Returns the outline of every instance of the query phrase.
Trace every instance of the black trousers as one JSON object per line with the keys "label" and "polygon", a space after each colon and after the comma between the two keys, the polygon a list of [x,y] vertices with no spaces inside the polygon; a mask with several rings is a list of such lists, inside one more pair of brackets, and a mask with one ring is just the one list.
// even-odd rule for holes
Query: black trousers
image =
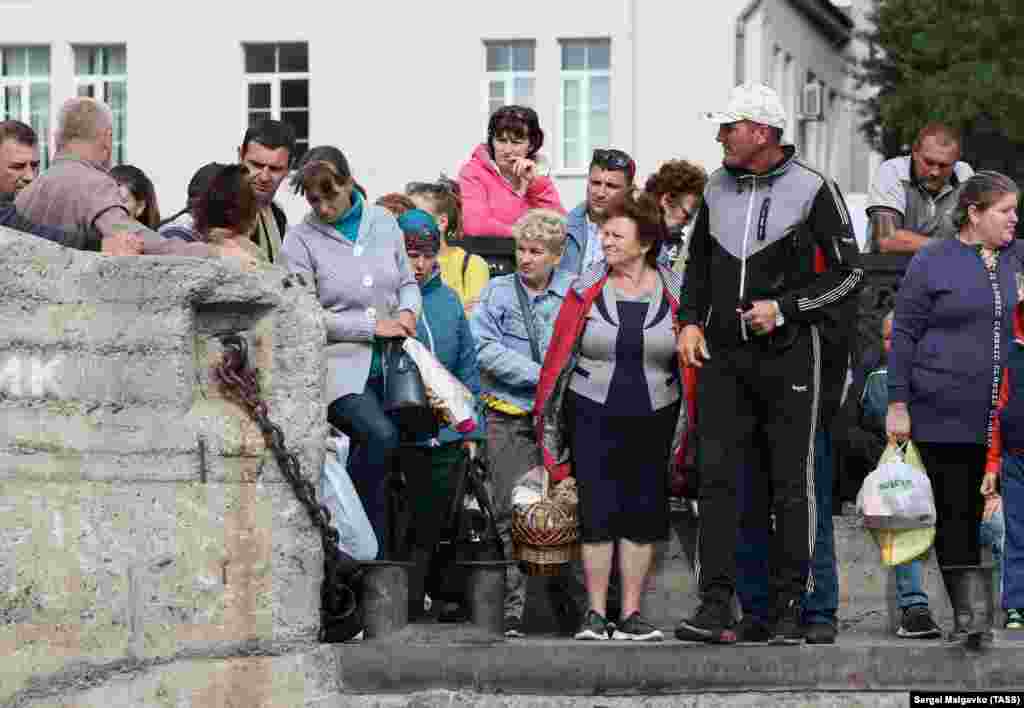
{"label": "black trousers", "polygon": [[939,565],[974,565],[980,563],[979,523],[981,519],[985,500],[980,493],[986,458],[986,446],[979,444],[969,444],[921,442],[916,444],[933,489],[937,513],[935,549]]}
{"label": "black trousers", "polygon": [[808,587],[809,564],[815,543],[816,513],[814,482],[814,446],[820,399],[820,342],[816,328],[803,326],[791,345],[781,351],[759,338],[732,348],[709,345],[711,356],[698,374],[699,496],[698,580],[702,595],[716,588],[734,593],[736,585],[736,544],[739,515],[737,480],[747,469],[770,475],[771,497],[763,500],[775,512],[775,528],[770,551],[770,583],[773,598],[800,596]]}

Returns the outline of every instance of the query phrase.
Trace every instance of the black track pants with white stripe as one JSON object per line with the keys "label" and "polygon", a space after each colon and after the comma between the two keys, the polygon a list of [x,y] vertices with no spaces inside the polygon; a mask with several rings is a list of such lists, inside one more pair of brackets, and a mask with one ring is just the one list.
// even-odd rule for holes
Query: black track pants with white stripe
{"label": "black track pants with white stripe", "polygon": [[745,470],[771,476],[773,496],[762,501],[771,505],[776,518],[770,558],[772,595],[799,596],[809,588],[809,563],[815,543],[816,517],[814,483],[814,445],[820,394],[820,342],[816,327],[789,325],[802,327],[793,344],[780,352],[765,340],[756,339],[734,348],[717,348],[709,342],[711,359],[705,363],[698,376],[699,494],[700,523],[697,572],[702,595],[715,586],[735,591],[738,514],[737,478]]}

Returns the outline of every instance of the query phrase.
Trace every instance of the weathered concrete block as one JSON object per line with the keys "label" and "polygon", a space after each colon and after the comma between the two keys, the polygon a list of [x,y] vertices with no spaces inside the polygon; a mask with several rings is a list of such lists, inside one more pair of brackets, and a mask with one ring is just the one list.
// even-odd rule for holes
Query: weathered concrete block
{"label": "weathered concrete block", "polygon": [[284,708],[344,706],[348,699],[340,694],[337,677],[340,673],[336,657],[326,647],[300,643],[255,643],[203,657],[186,655],[174,662],[128,661],[104,665],[85,665],[73,667],[48,684],[30,683],[17,697],[19,708],[136,708],[143,706],[205,708],[236,706],[250,708]]}
{"label": "weathered concrete block", "polygon": [[[256,425],[210,374],[221,355],[219,336],[236,332],[246,337],[272,415],[309,478],[318,480],[326,430],[322,395],[324,330],[315,296],[276,267],[246,273],[230,262],[177,258],[113,258],[66,249],[0,228],[0,426],[0,692],[0,703],[26,694],[60,696],[83,687],[61,682],[84,666],[96,667],[92,686],[114,678],[101,667],[156,666],[182,678],[173,704],[226,705],[244,694],[243,705],[302,705],[294,677],[280,679],[264,671],[273,661],[233,658],[253,643],[300,643],[293,658],[279,657],[282,668],[308,651],[318,629],[322,552],[307,514],[283,479]],[[115,703],[110,698],[122,689],[140,697],[149,684],[131,681],[104,693],[103,705],[166,705],[157,692],[153,702]],[[189,657],[223,658],[224,665],[208,674],[180,662]]]}

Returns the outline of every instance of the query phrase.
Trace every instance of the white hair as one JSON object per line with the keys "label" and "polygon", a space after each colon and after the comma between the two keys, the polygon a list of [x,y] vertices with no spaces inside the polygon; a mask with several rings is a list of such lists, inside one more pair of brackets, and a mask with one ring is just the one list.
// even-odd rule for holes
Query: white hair
{"label": "white hair", "polygon": [[113,123],[113,115],[109,106],[104,102],[88,97],[74,97],[64,102],[60,108],[57,117],[55,136],[56,146],[58,150],[75,141],[92,142],[99,140],[105,131],[112,129]]}

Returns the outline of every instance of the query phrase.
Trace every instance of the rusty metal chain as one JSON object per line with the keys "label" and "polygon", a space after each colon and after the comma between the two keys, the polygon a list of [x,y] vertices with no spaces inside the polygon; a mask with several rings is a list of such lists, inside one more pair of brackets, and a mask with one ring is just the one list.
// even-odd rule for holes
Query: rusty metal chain
{"label": "rusty metal chain", "polygon": [[302,473],[297,456],[286,448],[284,435],[280,427],[270,420],[268,403],[262,398],[257,370],[251,367],[248,360],[248,344],[245,338],[235,333],[219,337],[224,350],[221,362],[213,368],[214,376],[240,404],[245,407],[264,435],[267,445],[298,500],[305,508],[314,526],[320,534],[324,555],[324,578],[321,588],[321,623],[319,638],[321,642],[344,641],[358,630],[357,604],[354,592],[350,586],[359,573],[359,565],[339,548],[339,533],[331,524],[331,512],[317,500],[315,487]]}

